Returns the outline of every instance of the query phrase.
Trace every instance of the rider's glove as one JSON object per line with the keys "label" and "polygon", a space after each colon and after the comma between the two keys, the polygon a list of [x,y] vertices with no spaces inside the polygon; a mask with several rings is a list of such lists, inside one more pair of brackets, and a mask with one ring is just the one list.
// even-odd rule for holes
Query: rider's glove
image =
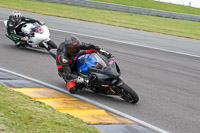
{"label": "rider's glove", "polygon": [[104,49],[100,49],[100,53],[105,53],[106,51]]}
{"label": "rider's glove", "polygon": [[111,56],[111,53],[108,52],[103,49],[100,49],[100,53],[101,53],[107,57],[107,58],[111,58],[112,54]]}
{"label": "rider's glove", "polygon": [[26,35],[25,37],[21,37],[22,42],[23,41],[27,41],[28,39],[28,37]]}
{"label": "rider's glove", "polygon": [[45,22],[43,21],[39,21],[37,22],[41,25],[45,25]]}
{"label": "rider's glove", "polygon": [[78,75],[77,82],[78,83],[84,83],[85,79],[84,81],[84,78],[83,78],[79,76]]}

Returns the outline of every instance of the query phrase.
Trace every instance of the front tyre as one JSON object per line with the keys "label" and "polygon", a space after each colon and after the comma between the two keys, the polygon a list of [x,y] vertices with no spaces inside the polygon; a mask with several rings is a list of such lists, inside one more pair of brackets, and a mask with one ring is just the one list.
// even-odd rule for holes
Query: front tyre
{"label": "front tyre", "polygon": [[121,89],[121,94],[120,94],[123,99],[128,102],[134,104],[138,102],[139,101],[139,97],[135,91],[129,86],[125,83],[124,83],[120,86],[119,87],[120,91]]}

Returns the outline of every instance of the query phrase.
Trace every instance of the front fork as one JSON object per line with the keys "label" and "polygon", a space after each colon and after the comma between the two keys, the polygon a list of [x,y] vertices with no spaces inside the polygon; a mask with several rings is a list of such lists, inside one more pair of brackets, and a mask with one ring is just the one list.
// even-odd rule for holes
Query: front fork
{"label": "front fork", "polygon": [[43,47],[48,50],[49,50],[49,46],[48,46],[46,41],[41,41],[43,42],[40,42],[39,46],[42,47]]}
{"label": "front fork", "polygon": [[118,80],[115,85],[117,87],[121,86],[124,82],[122,79],[123,78],[118,78]]}
{"label": "front fork", "polygon": [[118,88],[125,82],[120,78],[117,79],[114,79],[114,80],[110,82],[106,81],[102,82],[104,81],[98,81],[98,79],[91,79],[89,83],[89,84],[86,85],[89,87],[86,87],[92,89],[90,90],[95,90],[95,88],[101,88],[104,93],[105,90],[105,94],[117,95],[121,94],[121,91],[123,91]]}
{"label": "front fork", "polygon": [[49,40],[50,42],[50,38],[47,39],[39,43],[39,47],[47,49],[49,52],[50,48],[47,43],[48,43]]}
{"label": "front fork", "polygon": [[120,78],[117,79],[112,81],[113,85],[109,87],[109,89],[113,94],[117,95],[121,94],[121,91],[124,91],[119,89],[119,87],[125,82]]}

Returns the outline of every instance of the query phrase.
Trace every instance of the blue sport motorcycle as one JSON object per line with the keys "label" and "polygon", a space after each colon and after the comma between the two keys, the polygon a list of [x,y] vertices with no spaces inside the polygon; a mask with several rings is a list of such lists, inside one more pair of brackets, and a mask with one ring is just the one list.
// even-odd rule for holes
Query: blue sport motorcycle
{"label": "blue sport motorcycle", "polygon": [[[88,78],[88,82],[85,82],[81,84],[77,84],[77,88],[83,88],[85,87],[95,92],[96,93],[102,93],[106,95],[117,95],[124,99],[126,101],[134,104],[138,102],[139,98],[136,92],[128,85],[124,82],[120,76],[121,76],[121,72],[119,67],[115,61],[114,62],[113,57],[108,57],[100,53],[91,53],[93,54],[88,54],[80,56],[77,59],[77,71],[79,75]],[[54,58],[56,54],[50,51],[50,53]]]}

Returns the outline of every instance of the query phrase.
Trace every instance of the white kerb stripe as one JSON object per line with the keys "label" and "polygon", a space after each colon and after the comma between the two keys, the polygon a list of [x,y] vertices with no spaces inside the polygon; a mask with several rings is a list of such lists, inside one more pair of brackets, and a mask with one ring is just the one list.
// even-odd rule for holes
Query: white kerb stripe
{"label": "white kerb stripe", "polygon": [[142,126],[146,127],[152,130],[156,131],[160,133],[170,133],[166,131],[150,124],[136,118],[119,111],[116,110],[102,104],[94,101],[90,99],[80,96],[75,94],[71,95],[68,91],[58,87],[52,85],[38,80],[21,74],[15,72],[2,68],[0,68],[0,71],[2,71],[10,73],[15,75],[26,79],[37,83],[53,89],[54,89],[72,96],[85,101],[93,104],[108,111],[112,112],[116,114],[126,118],[135,122]]}

